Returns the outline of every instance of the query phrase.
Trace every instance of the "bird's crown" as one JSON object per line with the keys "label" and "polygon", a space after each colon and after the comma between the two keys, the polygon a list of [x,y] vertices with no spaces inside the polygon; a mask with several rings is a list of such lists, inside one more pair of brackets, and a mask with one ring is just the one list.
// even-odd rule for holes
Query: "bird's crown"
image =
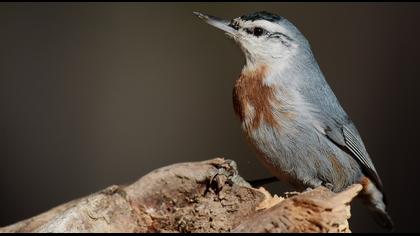
{"label": "bird's crown", "polygon": [[267,21],[274,22],[278,22],[283,20],[284,18],[281,16],[265,11],[257,11],[259,12],[255,12],[241,16],[240,18],[245,21],[265,20]]}

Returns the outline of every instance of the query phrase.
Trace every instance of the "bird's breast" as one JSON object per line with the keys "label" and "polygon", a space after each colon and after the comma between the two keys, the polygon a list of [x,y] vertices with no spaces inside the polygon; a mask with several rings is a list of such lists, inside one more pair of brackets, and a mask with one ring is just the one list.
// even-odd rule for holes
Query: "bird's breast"
{"label": "bird's breast", "polygon": [[244,70],[235,84],[233,92],[233,98],[234,110],[247,130],[252,130],[257,129],[264,121],[268,126],[279,127],[279,121],[273,111],[280,108],[282,105],[276,97],[276,93],[279,88],[268,85],[264,81],[268,74],[267,66],[261,66],[251,70]]}

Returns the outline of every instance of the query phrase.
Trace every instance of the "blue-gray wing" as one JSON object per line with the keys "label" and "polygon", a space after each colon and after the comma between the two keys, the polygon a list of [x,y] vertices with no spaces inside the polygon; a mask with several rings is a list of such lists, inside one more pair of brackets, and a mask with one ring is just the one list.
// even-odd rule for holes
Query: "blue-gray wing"
{"label": "blue-gray wing", "polygon": [[[324,130],[320,131],[325,134],[329,140],[356,160],[361,168],[364,174],[374,182],[378,189],[382,190],[383,189],[381,181],[373,164],[366,150],[362,140],[356,128],[340,104],[324,77],[314,57],[312,63],[307,65],[307,69],[301,71],[301,76],[299,79],[303,82],[298,91],[304,96],[308,103],[315,108],[313,114],[315,118],[321,125]],[[307,53],[312,53],[308,51]]]}
{"label": "blue-gray wing", "polygon": [[347,124],[337,125],[334,127],[327,126],[325,132],[327,137],[335,144],[355,159],[361,167],[364,174],[372,180],[375,184],[379,190],[383,191],[383,186],[380,178],[368,154],[364,145],[356,128],[350,120]]}

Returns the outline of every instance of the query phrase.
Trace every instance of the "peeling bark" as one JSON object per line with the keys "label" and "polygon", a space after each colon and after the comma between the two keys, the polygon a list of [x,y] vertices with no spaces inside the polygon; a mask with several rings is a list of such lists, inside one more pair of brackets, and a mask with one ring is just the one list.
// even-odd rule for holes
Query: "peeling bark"
{"label": "peeling bark", "polygon": [[339,193],[334,193],[323,187],[318,188],[284,198],[272,195],[263,188],[252,188],[238,173],[235,162],[220,158],[216,158],[208,161],[176,164],[160,168],[144,176],[132,184],[125,186],[114,185],[94,194],[66,203],[37,216],[0,229],[0,233],[5,232],[351,232],[347,221],[350,217],[350,202],[361,190],[361,185],[356,184]]}

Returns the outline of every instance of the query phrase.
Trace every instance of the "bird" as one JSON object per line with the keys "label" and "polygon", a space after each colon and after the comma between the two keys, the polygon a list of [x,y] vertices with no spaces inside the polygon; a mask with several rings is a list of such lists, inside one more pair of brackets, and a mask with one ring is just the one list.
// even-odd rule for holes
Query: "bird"
{"label": "bird", "polygon": [[387,201],[381,179],[368,153],[357,128],[343,108],[327,82],[314,55],[307,39],[296,26],[284,17],[267,11],[258,11],[228,20],[198,12],[192,12],[207,23],[221,30],[240,47],[245,57],[245,62],[239,77],[235,82],[232,95],[234,111],[239,118],[243,132],[262,164],[275,178],[288,183],[299,190],[323,186],[334,192],[340,192],[356,182],[363,187],[359,196],[364,202],[378,224],[389,230],[394,230],[394,224],[387,210]]}

